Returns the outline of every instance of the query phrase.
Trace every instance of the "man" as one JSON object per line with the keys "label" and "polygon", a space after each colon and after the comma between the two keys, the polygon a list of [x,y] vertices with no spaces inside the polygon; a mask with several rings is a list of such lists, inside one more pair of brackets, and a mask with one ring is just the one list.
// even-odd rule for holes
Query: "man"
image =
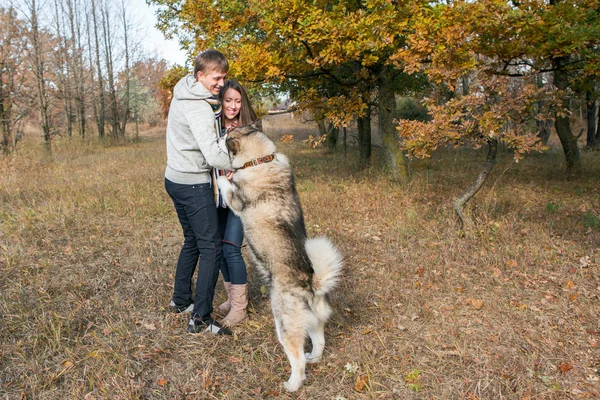
{"label": "man", "polygon": [[[207,50],[196,56],[194,74],[182,78],[175,86],[169,112],[166,137],[167,147],[167,166],[165,172],[165,187],[174,204],[184,235],[184,243],[178,259],[174,285],[174,293],[170,308],[175,312],[193,311],[187,328],[190,333],[198,333],[205,330],[218,335],[231,335],[231,331],[212,319],[212,305],[222,254],[221,239],[218,230],[218,223],[211,172],[213,167],[226,170],[231,169],[229,157],[217,144],[216,123],[220,114],[220,105],[216,99],[227,75],[229,65],[223,54],[215,50]],[[200,258],[195,294],[192,302],[192,276]]]}

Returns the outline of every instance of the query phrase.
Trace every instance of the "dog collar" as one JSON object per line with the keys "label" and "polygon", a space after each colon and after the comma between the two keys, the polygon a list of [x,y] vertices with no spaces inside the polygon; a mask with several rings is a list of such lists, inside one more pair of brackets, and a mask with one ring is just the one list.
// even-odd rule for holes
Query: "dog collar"
{"label": "dog collar", "polygon": [[250,161],[246,163],[241,167],[238,169],[244,169],[248,167],[256,166],[260,164],[267,163],[272,161],[275,160],[275,154],[271,154],[266,156],[253,159]]}

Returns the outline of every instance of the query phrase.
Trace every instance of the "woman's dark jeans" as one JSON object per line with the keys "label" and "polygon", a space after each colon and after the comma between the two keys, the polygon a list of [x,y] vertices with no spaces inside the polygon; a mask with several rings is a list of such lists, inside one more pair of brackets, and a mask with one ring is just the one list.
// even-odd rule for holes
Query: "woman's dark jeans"
{"label": "woman's dark jeans", "polygon": [[228,208],[218,208],[219,232],[222,238],[223,248],[223,257],[221,261],[220,268],[225,282],[230,282],[233,284],[247,284],[247,277],[246,266],[243,259],[241,251],[241,247],[243,240],[243,228],[241,219],[232,211]]}
{"label": "woman's dark jeans", "polygon": [[209,183],[193,185],[178,184],[165,179],[165,189],[173,201],[183,231],[184,241],[178,260],[175,277],[173,301],[178,305],[185,305],[191,303],[192,293],[192,278],[200,257],[195,290],[193,317],[205,319],[209,318],[213,310],[212,305],[222,254],[221,238],[218,228],[218,220],[212,185]]}

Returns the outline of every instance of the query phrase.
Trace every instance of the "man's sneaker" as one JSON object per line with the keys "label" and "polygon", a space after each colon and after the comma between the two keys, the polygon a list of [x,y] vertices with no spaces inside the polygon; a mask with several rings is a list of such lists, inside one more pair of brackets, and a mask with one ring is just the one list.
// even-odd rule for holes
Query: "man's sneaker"
{"label": "man's sneaker", "polygon": [[232,331],[218,323],[217,321],[211,318],[205,321],[199,319],[193,318],[189,321],[187,329],[189,333],[200,333],[204,331],[207,331],[213,334],[220,335],[232,335]]}
{"label": "man's sneaker", "polygon": [[189,305],[177,305],[172,299],[169,306],[170,311],[176,313],[192,312],[192,311],[194,307],[194,303],[190,303]]}

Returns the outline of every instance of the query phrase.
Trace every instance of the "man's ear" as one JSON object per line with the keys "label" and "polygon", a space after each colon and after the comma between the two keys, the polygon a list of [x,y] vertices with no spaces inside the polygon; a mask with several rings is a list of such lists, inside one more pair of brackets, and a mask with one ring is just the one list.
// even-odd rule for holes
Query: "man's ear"
{"label": "man's ear", "polygon": [[226,141],[226,145],[231,155],[235,156],[239,151],[240,149],[240,143],[238,139],[232,139],[228,138]]}

